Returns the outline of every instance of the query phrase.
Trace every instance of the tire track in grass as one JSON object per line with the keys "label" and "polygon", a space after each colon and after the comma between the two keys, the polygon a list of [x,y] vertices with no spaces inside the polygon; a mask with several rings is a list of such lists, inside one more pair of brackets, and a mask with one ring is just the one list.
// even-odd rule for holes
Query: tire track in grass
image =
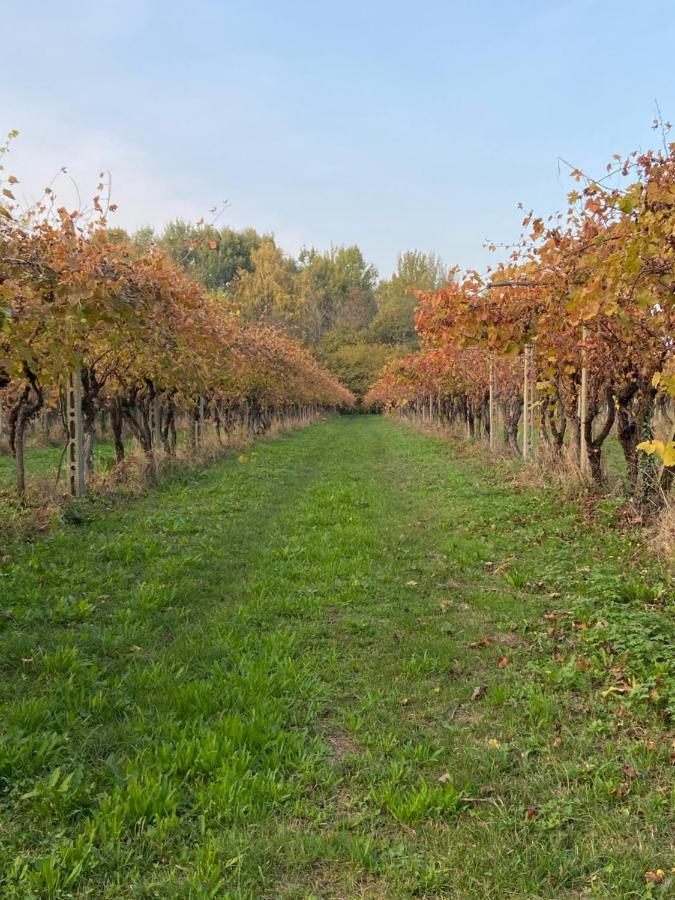
{"label": "tire track in grass", "polygon": [[[292,828],[282,825],[270,846],[293,848],[280,862],[272,896],[307,896],[316,884],[332,884],[325,896],[573,897],[590,888],[600,896],[642,896],[643,874],[673,846],[664,783],[633,782],[631,801],[625,800],[625,773],[650,764],[654,751],[623,733],[622,722],[577,671],[571,678],[542,645],[543,614],[560,604],[561,578],[574,588],[589,571],[597,581],[614,579],[623,566],[619,548],[630,541],[596,527],[582,527],[579,512],[545,491],[519,490],[504,480],[504,472],[483,471],[479,459],[453,459],[447,444],[381,422],[361,447],[359,475],[349,486],[361,491],[361,509],[352,510],[372,534],[365,553],[352,558],[359,582],[356,592],[344,592],[326,603],[335,640],[335,656],[324,674],[331,697],[321,726],[338,778],[328,802],[322,792],[319,817]],[[654,819],[652,831],[635,843],[631,815]],[[666,754],[668,743],[652,715],[644,721]],[[322,508],[322,488],[313,486],[313,507]],[[341,462],[342,479],[354,478],[347,462]],[[624,806],[617,820],[616,797],[624,797]]]}
{"label": "tire track in grass", "polygon": [[[167,855],[190,856],[189,847],[207,819],[219,828],[245,818],[249,824],[287,804],[299,790],[297,773],[321,763],[322,753],[306,749],[300,726],[311,716],[321,694],[319,681],[297,656],[293,632],[283,609],[270,610],[247,586],[285,535],[288,510],[321,475],[328,437],[318,428],[271,443],[259,443],[244,463],[228,462],[168,483],[142,500],[78,528],[66,529],[23,551],[2,571],[2,593],[10,600],[0,641],[5,735],[0,750],[4,819],[0,870],[8,891],[64,892],[84,878],[90,886],[139,879]],[[255,628],[255,616],[262,611],[262,622]]]}

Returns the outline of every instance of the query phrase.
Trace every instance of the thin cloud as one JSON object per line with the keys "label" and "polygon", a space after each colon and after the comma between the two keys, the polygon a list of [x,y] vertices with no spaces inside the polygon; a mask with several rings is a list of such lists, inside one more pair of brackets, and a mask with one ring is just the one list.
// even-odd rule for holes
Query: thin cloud
{"label": "thin cloud", "polygon": [[[117,135],[98,129],[88,129],[54,118],[48,110],[27,106],[24,102],[19,112],[0,107],[0,120],[4,132],[16,127],[20,133],[6,162],[6,168],[19,179],[17,196],[26,207],[39,200],[47,186],[53,186],[59,203],[70,209],[87,203],[95,193],[102,172],[112,185],[112,200],[119,209],[110,223],[132,230],[148,224],[158,227],[177,217],[197,219],[207,211],[208,199],[202,205],[195,199],[192,187],[163,168],[162,161],[137,144],[123,140]],[[67,174],[60,172],[65,166]]]}

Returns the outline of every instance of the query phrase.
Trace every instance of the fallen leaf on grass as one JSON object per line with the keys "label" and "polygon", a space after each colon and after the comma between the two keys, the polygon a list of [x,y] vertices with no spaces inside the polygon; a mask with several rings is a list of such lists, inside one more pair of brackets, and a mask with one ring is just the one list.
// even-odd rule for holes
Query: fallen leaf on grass
{"label": "fallen leaf on grass", "polygon": [[487,692],[487,685],[477,685],[474,689],[471,695],[471,700],[476,701],[484,696]]}
{"label": "fallen leaf on grass", "polygon": [[640,773],[633,767],[627,764],[622,766],[621,771],[630,779],[636,778],[640,777]]}
{"label": "fallen leaf on grass", "polygon": [[614,694],[625,694],[629,693],[632,689],[631,685],[627,683],[624,683],[617,686],[613,686],[601,692],[601,696],[605,698]]}
{"label": "fallen leaf on grass", "polygon": [[438,782],[442,784],[445,784],[450,781],[450,775],[447,771],[438,778]]}
{"label": "fallen leaf on grass", "polygon": [[649,871],[645,873],[645,881],[648,883],[662,884],[665,879],[665,871],[659,868],[654,871]]}
{"label": "fallen leaf on grass", "polygon": [[495,738],[491,738],[487,740],[487,746],[491,748],[492,749],[499,749],[501,746],[501,742]]}
{"label": "fallen leaf on grass", "polygon": [[410,580],[406,582],[406,586],[415,586],[417,585],[417,581],[413,580]]}
{"label": "fallen leaf on grass", "polygon": [[409,698],[405,697],[399,701],[401,706],[405,706],[409,704]]}
{"label": "fallen leaf on grass", "polygon": [[484,647],[490,647],[493,643],[493,639],[488,636],[483,636],[477,641],[471,642],[465,645],[467,648],[474,649]]}
{"label": "fallen leaf on grass", "polygon": [[630,784],[627,782],[622,782],[616,787],[611,791],[611,794],[619,799],[623,799],[630,790]]}
{"label": "fallen leaf on grass", "polygon": [[537,810],[533,807],[527,807],[525,811],[525,818],[529,821],[535,819],[537,816]]}
{"label": "fallen leaf on grass", "polygon": [[503,668],[504,668],[508,665],[510,661],[508,657],[504,656],[497,658],[497,663],[498,667]]}

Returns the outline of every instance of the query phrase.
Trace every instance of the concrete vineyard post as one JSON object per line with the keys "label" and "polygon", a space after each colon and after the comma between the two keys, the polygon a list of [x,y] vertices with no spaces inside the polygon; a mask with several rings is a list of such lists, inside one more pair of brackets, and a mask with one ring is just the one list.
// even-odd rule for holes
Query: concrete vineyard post
{"label": "concrete vineyard post", "polygon": [[[587,355],[585,346],[582,346],[581,359],[582,360],[580,394],[579,401],[580,437],[580,465],[582,473],[588,474],[590,469],[587,449],[586,432],[586,424],[588,416],[588,382]],[[585,326],[582,329],[582,342],[585,342],[587,338],[587,330]]]}
{"label": "concrete vineyard post", "polygon": [[203,435],[204,411],[204,399],[202,395],[200,395],[198,401],[197,417],[195,421],[195,428],[194,432],[195,438],[194,442],[195,446],[195,449],[200,449],[202,445]]}
{"label": "concrete vineyard post", "polygon": [[81,376],[79,368],[70,371],[68,375],[67,394],[67,433],[68,437],[67,454],[68,489],[71,496],[79,497],[83,496],[85,491],[84,470],[84,449],[81,395]]}
{"label": "concrete vineyard post", "polygon": [[496,382],[495,363],[494,358],[491,358],[489,372],[489,442],[490,450],[494,452],[496,448],[496,430],[497,426],[496,417],[495,399],[496,391]]}
{"label": "concrete vineyard post", "polygon": [[161,446],[161,413],[159,397],[155,396],[152,401],[151,406],[151,436],[152,444],[155,450],[159,450]]}
{"label": "concrete vineyard post", "polygon": [[528,386],[529,402],[529,429],[530,451],[530,455],[534,460],[535,454],[534,436],[535,434],[535,378],[534,355],[534,349],[532,345],[529,345],[529,382]]}
{"label": "concrete vineyard post", "polygon": [[523,367],[524,371],[523,386],[523,444],[522,453],[524,462],[529,459],[529,427],[530,423],[529,414],[529,345],[526,345],[523,355]]}

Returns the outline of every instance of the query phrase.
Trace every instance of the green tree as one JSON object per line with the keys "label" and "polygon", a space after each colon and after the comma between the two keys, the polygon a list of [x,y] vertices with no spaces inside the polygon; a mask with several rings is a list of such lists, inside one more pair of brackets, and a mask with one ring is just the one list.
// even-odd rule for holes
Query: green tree
{"label": "green tree", "polygon": [[261,245],[263,237],[251,228],[239,231],[228,228],[218,229],[212,226],[199,226],[178,219],[166,226],[157,243],[177,262],[187,271],[193,274],[208,288],[214,290],[227,290],[240,269],[250,271],[253,267],[252,252]]}
{"label": "green tree", "polygon": [[132,236],[131,241],[134,247],[142,254],[148,252],[153,245],[158,241],[154,230],[151,226],[145,226],[138,229]]}
{"label": "green tree", "polygon": [[289,334],[296,336],[303,333],[303,312],[302,303],[297,287],[297,267],[295,261],[284,254],[271,237],[265,237],[251,253],[251,269],[240,268],[230,285],[229,295],[239,309],[243,320],[250,322],[262,322],[278,326]]}
{"label": "green tree", "polygon": [[331,372],[359,398],[363,397],[369,388],[377,379],[383,367],[401,356],[399,348],[386,344],[363,343],[346,344],[322,356],[321,361]]}
{"label": "green tree", "polygon": [[106,230],[107,238],[112,243],[121,243],[125,241],[129,241],[130,239],[128,232],[123,228],[119,227],[108,227]]}
{"label": "green tree", "polygon": [[377,270],[366,262],[360,249],[356,245],[348,247],[333,248],[325,253],[320,253],[315,249],[304,249],[299,256],[299,286],[304,312],[306,342],[316,345],[330,330],[347,328],[362,329],[368,325],[377,311],[375,296]]}
{"label": "green tree", "polygon": [[377,312],[368,329],[368,340],[389,344],[402,344],[414,350],[418,345],[414,324],[415,298],[410,292],[410,287],[426,291],[438,290],[450,281],[448,271],[439,257],[432,253],[428,254],[415,250],[404,252],[398,256],[396,271],[391,278],[380,282],[377,291]]}

